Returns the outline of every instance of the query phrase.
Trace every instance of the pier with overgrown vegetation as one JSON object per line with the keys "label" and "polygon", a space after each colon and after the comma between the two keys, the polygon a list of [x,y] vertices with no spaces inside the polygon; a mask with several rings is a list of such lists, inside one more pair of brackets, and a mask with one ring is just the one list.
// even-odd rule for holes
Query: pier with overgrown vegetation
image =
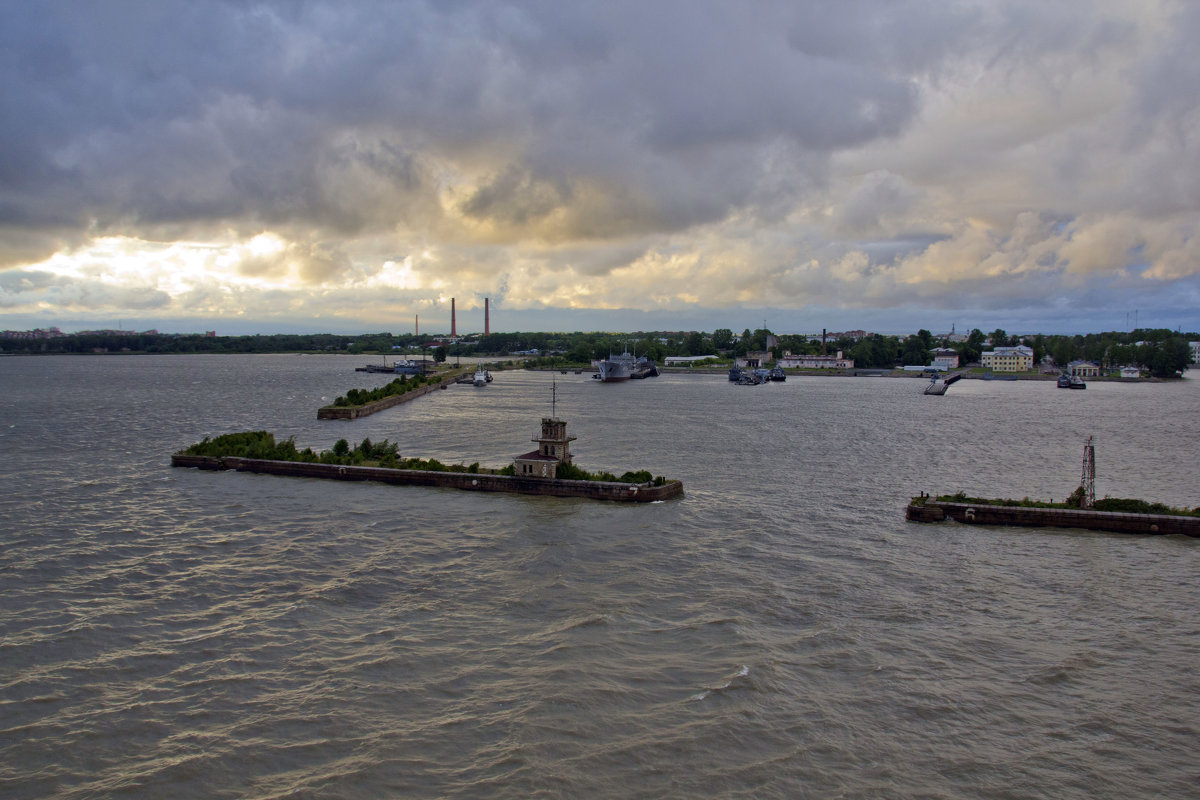
{"label": "pier with overgrown vegetation", "polygon": [[271,432],[257,431],[230,434],[206,439],[173,454],[172,466],[354,481],[371,481],[400,485],[416,485],[479,491],[505,492],[632,502],[652,502],[682,496],[683,483],[642,471],[629,471],[618,477],[606,472],[590,473],[571,464],[559,464],[557,476],[550,478],[517,475],[512,464],[498,470],[481,467],[478,462],[470,464],[445,464],[435,459],[404,458],[395,443],[364,440],[354,447],[342,438],[330,450],[317,452],[310,448],[298,449],[292,439],[277,441]]}
{"label": "pier with overgrown vegetation", "polygon": [[373,389],[351,389],[346,394],[335,399],[333,404],[319,408],[317,414],[318,419],[354,419],[372,414],[414,399],[439,389],[444,389],[466,373],[462,368],[438,375],[401,375],[383,386]]}

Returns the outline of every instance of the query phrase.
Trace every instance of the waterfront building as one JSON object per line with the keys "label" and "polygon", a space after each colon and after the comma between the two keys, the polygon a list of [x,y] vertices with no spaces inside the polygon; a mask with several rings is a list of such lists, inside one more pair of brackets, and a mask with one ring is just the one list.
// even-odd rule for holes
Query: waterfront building
{"label": "waterfront building", "polygon": [[981,363],[984,368],[997,372],[1014,372],[1031,371],[1033,367],[1033,349],[1024,345],[1009,347],[997,347],[981,354]]}
{"label": "waterfront building", "polygon": [[1068,369],[1068,373],[1073,376],[1086,377],[1098,377],[1100,374],[1100,367],[1096,363],[1080,360],[1069,362]]}
{"label": "waterfront building", "polygon": [[814,355],[793,355],[787,350],[779,360],[776,365],[785,368],[854,369],[854,360],[850,358],[845,358],[842,351],[837,351],[836,356]]}
{"label": "waterfront building", "polygon": [[933,366],[943,370],[956,369],[959,365],[959,357],[957,351],[949,348],[938,348],[933,350],[934,356],[932,363]]}
{"label": "waterfront building", "polygon": [[514,457],[514,469],[516,477],[528,477],[554,479],[559,465],[572,463],[572,456],[569,443],[577,438],[566,434],[566,421],[554,418],[542,418],[540,435],[532,439],[539,444],[539,449]]}
{"label": "waterfront building", "polygon": [[683,356],[666,356],[664,360],[666,366],[692,365],[694,363],[710,359],[719,359],[721,356],[715,355]]}
{"label": "waterfront building", "polygon": [[773,352],[769,351],[749,351],[743,359],[737,359],[737,365],[754,368],[763,367],[773,358]]}
{"label": "waterfront building", "polygon": [[1126,379],[1131,378],[1135,379],[1140,377],[1140,369],[1136,366],[1122,366],[1119,373],[1120,377]]}
{"label": "waterfront building", "polygon": [[1191,356],[1191,363],[1200,364],[1200,341],[1191,341],[1189,345]]}

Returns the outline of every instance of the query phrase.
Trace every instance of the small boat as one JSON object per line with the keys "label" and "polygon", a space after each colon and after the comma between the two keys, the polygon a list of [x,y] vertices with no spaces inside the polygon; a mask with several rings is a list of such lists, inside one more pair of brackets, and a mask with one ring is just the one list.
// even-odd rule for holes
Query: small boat
{"label": "small boat", "polygon": [[1065,372],[1058,376],[1056,384],[1058,388],[1070,388],[1071,382],[1071,377]]}
{"label": "small boat", "polygon": [[728,375],[729,382],[739,382],[742,377],[742,368],[735,366],[730,368]]}
{"label": "small boat", "polygon": [[478,367],[473,378],[473,385],[477,387],[482,387],[492,380],[490,373],[482,367]]}
{"label": "small boat", "polygon": [[1069,389],[1078,389],[1082,390],[1087,388],[1084,379],[1077,375],[1072,375],[1069,380]]}
{"label": "small boat", "polygon": [[783,368],[778,366],[771,369],[769,376],[770,381],[781,382],[786,381],[786,374]]}

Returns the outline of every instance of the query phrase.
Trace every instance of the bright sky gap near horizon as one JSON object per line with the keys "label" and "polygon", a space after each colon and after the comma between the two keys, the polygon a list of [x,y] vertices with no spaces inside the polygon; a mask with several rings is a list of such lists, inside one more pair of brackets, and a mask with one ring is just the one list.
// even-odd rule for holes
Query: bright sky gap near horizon
{"label": "bright sky gap near horizon", "polygon": [[456,297],[459,333],[483,330],[483,297],[489,297],[493,330],[702,330],[768,327],[785,333],[858,328],[884,332],[1002,327],[1011,332],[1074,333],[1147,327],[1200,330],[1200,4],[1181,0],[801,2],[412,2],[0,2],[0,328],[125,328],[242,333],[396,331],[448,332],[451,297]]}

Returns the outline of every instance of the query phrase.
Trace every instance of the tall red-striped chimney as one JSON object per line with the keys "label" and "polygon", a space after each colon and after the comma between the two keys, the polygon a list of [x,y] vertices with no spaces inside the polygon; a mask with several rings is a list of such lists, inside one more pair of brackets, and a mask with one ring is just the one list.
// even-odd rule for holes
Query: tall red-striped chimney
{"label": "tall red-striped chimney", "polygon": [[485,298],[485,319],[484,334],[485,336],[490,335],[490,317],[489,298]]}
{"label": "tall red-striped chimney", "polygon": [[452,298],[451,317],[451,328],[450,337],[456,337],[456,319],[455,298]]}

